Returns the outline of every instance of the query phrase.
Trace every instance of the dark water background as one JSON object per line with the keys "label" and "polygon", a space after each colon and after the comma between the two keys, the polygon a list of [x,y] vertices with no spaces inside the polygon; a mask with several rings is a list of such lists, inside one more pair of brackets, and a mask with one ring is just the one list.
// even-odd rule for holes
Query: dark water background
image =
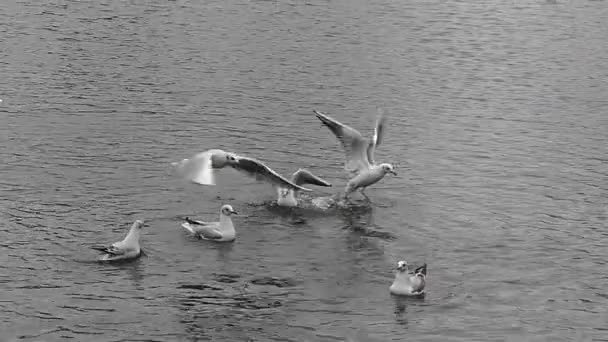
{"label": "dark water background", "polygon": [[[608,4],[604,1],[358,1],[159,1],[7,1],[0,4],[0,116],[0,261],[0,340],[55,341],[197,340],[234,341],[608,341],[608,300],[608,208]],[[389,113],[390,126],[376,160],[395,162],[399,177],[388,177],[367,192],[374,200],[371,209],[323,214],[278,212],[258,205],[275,197],[272,187],[226,172],[218,187],[193,186],[173,177],[168,163],[209,148],[221,148],[261,159],[284,175],[304,166],[335,184],[334,188],[317,190],[315,196],[341,192],[345,183],[342,154],[334,137],[313,116],[316,107],[370,135],[378,107]],[[234,220],[239,234],[234,244],[218,245],[192,239],[181,230],[179,217],[187,215],[213,219],[224,202],[231,204],[242,214]],[[91,243],[119,241],[136,217],[149,221],[142,242],[149,255],[131,264],[112,266],[95,264]],[[388,293],[395,261],[403,259],[413,264],[429,263],[428,294],[424,300],[395,300]]]}

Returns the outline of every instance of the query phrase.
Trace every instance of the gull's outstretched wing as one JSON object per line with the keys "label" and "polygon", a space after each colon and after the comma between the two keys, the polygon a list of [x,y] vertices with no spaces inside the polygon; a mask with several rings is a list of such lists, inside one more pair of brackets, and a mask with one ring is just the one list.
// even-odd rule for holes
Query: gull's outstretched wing
{"label": "gull's outstretched wing", "polygon": [[368,146],[367,151],[367,157],[370,164],[372,165],[375,163],[374,160],[373,155],[377,146],[381,144],[383,138],[384,126],[386,119],[382,112],[380,112],[376,122],[376,126],[374,131],[374,135],[372,141]]}
{"label": "gull's outstretched wing", "polygon": [[212,162],[212,158],[217,151],[224,152],[220,150],[210,150],[199,153],[188,159],[183,159],[182,161],[171,164],[176,168],[178,175],[195,183],[206,185],[215,185],[214,172]]}
{"label": "gull's outstretched wing", "polygon": [[313,190],[294,184],[261,162],[255,159],[241,156],[236,156],[236,163],[230,165],[237,170],[243,172],[261,181],[264,181],[281,188],[286,188],[294,190],[309,191]]}
{"label": "gull's outstretched wing", "polygon": [[368,147],[370,146],[370,142],[361,135],[358,131],[347,125],[341,123],[325,114],[324,114],[314,109],[314,112],[319,120],[327,127],[331,130],[341,143],[345,151],[346,155],[345,170],[352,172],[358,172],[369,169],[371,165],[368,159]]}
{"label": "gull's outstretched wing", "polygon": [[229,166],[261,181],[265,181],[273,185],[283,188],[287,188],[295,190],[310,191],[312,190],[294,184],[261,162],[255,159],[242,156],[237,156],[236,154],[217,149],[213,149],[197,154],[189,159],[185,159],[177,163],[173,163],[179,175],[195,183],[207,185],[215,185],[214,174],[215,170]]}
{"label": "gull's outstretched wing", "polygon": [[300,169],[294,173],[291,180],[293,184],[300,185],[308,184],[327,187],[332,187],[331,183],[328,182],[314,175],[306,169]]}

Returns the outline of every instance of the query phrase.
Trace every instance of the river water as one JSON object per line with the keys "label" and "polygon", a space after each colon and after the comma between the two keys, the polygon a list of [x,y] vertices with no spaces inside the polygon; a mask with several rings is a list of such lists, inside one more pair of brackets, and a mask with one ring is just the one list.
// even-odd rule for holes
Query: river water
{"label": "river water", "polygon": [[[8,1],[0,5],[1,50],[0,115],[0,240],[0,328],[2,341],[173,341],[608,341],[608,297],[608,152],[608,7],[606,1],[450,1],[341,0],[235,1],[72,1],[59,0],[42,2]],[[276,196],[270,186],[224,170],[216,187],[191,185],[175,177],[169,164],[209,148],[220,148],[260,159],[284,176],[304,167],[332,182],[333,188],[315,188],[314,196],[338,195],[344,188],[343,154],[334,136],[314,118],[313,107],[370,135],[378,108],[387,113],[389,125],[375,159],[394,163],[399,176],[389,177],[367,190],[371,205],[324,213],[278,210],[262,205]],[[233,244],[215,244],[190,238],[179,226],[183,215],[215,220],[223,203],[229,203],[241,214],[234,218],[238,236]],[[141,241],[147,256],[123,265],[97,265],[91,245],[119,241],[137,217],[148,221]],[[397,260],[429,265],[427,296],[422,300],[402,300],[388,294]]]}

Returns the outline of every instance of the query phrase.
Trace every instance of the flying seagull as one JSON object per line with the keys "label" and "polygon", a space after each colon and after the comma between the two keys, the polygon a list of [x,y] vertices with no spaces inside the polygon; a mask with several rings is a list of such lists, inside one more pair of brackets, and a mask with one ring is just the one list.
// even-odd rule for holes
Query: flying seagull
{"label": "flying seagull", "polygon": [[188,159],[184,159],[179,162],[172,163],[176,168],[179,175],[195,183],[206,185],[215,185],[215,172],[219,169],[226,167],[231,167],[260,181],[264,181],[278,187],[283,187],[291,190],[306,191],[313,191],[293,183],[270,168],[260,161],[252,158],[241,156],[231,152],[227,152],[219,149],[211,149],[206,151],[199,153]]}
{"label": "flying seagull", "polygon": [[309,171],[304,169],[300,169],[293,174],[290,181],[267,166],[262,162],[252,158],[241,156],[231,152],[227,152],[219,149],[211,149],[206,151],[199,153],[188,159],[184,159],[179,162],[172,163],[181,177],[198,184],[209,185],[215,185],[215,172],[221,168],[230,167],[260,181],[272,184],[277,190],[277,204],[283,206],[298,206],[298,192],[312,190],[302,186],[308,184],[329,187],[331,184],[320,178],[314,175]]}

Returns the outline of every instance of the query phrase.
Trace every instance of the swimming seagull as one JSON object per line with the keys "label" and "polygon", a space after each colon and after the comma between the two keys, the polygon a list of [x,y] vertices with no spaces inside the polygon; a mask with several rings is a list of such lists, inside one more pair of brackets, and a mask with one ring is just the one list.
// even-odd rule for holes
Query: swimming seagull
{"label": "swimming seagull", "polygon": [[397,175],[392,165],[388,163],[376,164],[373,159],[373,155],[376,147],[380,145],[383,137],[383,131],[385,119],[383,115],[380,115],[377,120],[373,139],[370,141],[362,136],[358,131],[316,110],[313,110],[317,117],[323,124],[331,130],[341,143],[346,153],[345,169],[355,176],[348,181],[345,190],[345,199],[351,193],[359,188],[362,195],[369,199],[364,192],[365,188],[379,181],[388,173]]}
{"label": "swimming seagull", "polygon": [[218,149],[212,149],[196,154],[192,158],[172,163],[179,175],[195,183],[206,185],[215,185],[215,173],[217,169],[221,169],[228,166],[255,178],[260,181],[265,181],[279,188],[301,191],[311,191],[313,190],[295,184],[268,167],[263,163],[255,159],[237,155],[234,153],[228,152]]}
{"label": "swimming seagull", "polygon": [[139,257],[142,253],[139,243],[140,234],[145,222],[141,220],[136,220],[132,225],[126,237],[122,241],[114,243],[109,246],[92,246],[91,248],[101,251],[105,254],[98,258],[98,261],[115,261],[131,259]]}
{"label": "swimming seagull", "polygon": [[[296,185],[300,186],[305,184],[318,185],[318,186],[331,187],[332,185],[328,182],[314,175],[306,169],[300,169],[292,175],[291,182]],[[299,191],[285,187],[277,187],[278,196],[277,203],[280,206],[297,207],[299,202],[298,197]]]}
{"label": "swimming seagull", "polygon": [[415,269],[413,275],[409,270],[408,265],[406,261],[399,261],[394,281],[389,289],[391,294],[405,296],[416,296],[423,295],[426,281],[427,268],[426,264]]}
{"label": "swimming seagull", "polygon": [[234,211],[231,205],[226,204],[221,207],[220,214],[220,218],[219,222],[205,222],[191,219],[187,217],[185,218],[186,222],[182,223],[182,227],[189,231],[189,232],[202,239],[224,242],[234,241],[236,236],[236,232],[230,216],[234,214],[238,215],[237,211]]}

